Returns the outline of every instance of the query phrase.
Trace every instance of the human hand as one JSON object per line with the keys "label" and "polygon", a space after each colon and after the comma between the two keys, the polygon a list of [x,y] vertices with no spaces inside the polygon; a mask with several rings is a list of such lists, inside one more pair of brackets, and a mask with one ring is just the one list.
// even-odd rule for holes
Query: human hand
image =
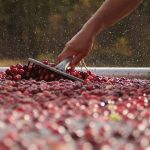
{"label": "human hand", "polygon": [[69,57],[72,57],[72,60],[70,65],[73,69],[85,56],[87,56],[90,51],[91,51],[95,38],[95,37],[88,35],[89,34],[83,31],[81,31],[77,33],[71,40],[67,42],[63,50],[59,56],[58,55],[58,60],[59,62]]}

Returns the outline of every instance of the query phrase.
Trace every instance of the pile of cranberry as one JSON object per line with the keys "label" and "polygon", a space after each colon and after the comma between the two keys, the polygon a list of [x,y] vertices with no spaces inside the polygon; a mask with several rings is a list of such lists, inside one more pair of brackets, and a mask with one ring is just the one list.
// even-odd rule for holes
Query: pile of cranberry
{"label": "pile of cranberry", "polygon": [[[0,150],[150,150],[150,80],[145,80],[122,78],[97,76],[89,71],[85,72],[74,70],[67,70],[70,74],[83,79],[84,82],[75,81],[75,82],[65,79],[57,78],[49,72],[46,71],[37,66],[23,66],[20,64],[11,67],[4,72],[0,72]],[[44,61],[47,65],[54,66],[53,64]]]}

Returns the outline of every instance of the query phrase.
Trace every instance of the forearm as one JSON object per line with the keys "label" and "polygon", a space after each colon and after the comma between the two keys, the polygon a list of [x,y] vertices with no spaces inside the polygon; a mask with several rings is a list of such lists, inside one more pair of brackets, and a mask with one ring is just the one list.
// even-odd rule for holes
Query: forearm
{"label": "forearm", "polygon": [[106,0],[97,11],[85,24],[81,30],[83,32],[89,32],[87,33],[91,36],[95,36],[99,31],[103,30],[108,27],[111,26],[116,23],[123,18],[129,14],[140,4],[142,0]]}

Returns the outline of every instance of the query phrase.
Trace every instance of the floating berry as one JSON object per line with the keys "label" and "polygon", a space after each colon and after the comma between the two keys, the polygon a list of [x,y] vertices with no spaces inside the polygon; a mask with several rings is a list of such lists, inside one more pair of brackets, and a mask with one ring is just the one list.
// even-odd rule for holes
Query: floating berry
{"label": "floating berry", "polygon": [[14,80],[16,81],[20,81],[22,77],[20,76],[22,75],[16,74],[18,75],[14,76]]}
{"label": "floating berry", "polygon": [[18,64],[16,65],[17,69],[23,69],[23,68],[22,64]]}
{"label": "floating berry", "polygon": [[18,69],[18,74],[23,75],[25,71],[23,70],[25,69]]}

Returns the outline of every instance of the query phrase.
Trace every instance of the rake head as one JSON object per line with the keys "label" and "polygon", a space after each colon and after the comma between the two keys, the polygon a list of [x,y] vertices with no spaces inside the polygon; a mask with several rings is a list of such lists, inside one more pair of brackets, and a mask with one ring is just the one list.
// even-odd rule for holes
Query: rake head
{"label": "rake head", "polygon": [[[30,58],[28,58],[28,68],[30,65],[31,69],[32,67],[36,66],[40,67],[41,70],[44,69],[50,73],[48,74],[52,74],[59,79],[63,78],[64,79],[68,79],[74,81],[78,81],[83,82],[83,80],[74,76],[71,75],[65,72],[67,70],[65,69],[61,69],[60,71],[59,66],[63,66],[61,65],[59,65],[63,63],[62,62],[59,64],[55,67],[50,67],[50,66],[43,63],[34,59]],[[65,60],[65,63],[66,61],[68,66],[68,61]],[[67,68],[65,64],[64,66],[66,68]]]}

